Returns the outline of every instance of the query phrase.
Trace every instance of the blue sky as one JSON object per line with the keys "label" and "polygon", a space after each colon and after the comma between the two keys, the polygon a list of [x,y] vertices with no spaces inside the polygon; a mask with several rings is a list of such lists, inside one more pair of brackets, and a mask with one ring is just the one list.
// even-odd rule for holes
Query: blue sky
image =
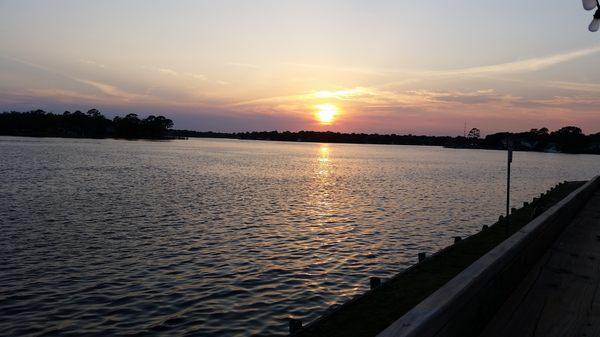
{"label": "blue sky", "polygon": [[[465,121],[486,133],[546,126],[554,128],[569,124],[579,125],[587,132],[600,132],[599,98],[600,88],[600,35],[586,31],[592,14],[583,10],[580,0],[558,1],[354,1],[234,0],[204,1],[55,1],[5,0],[0,2],[0,107],[4,110],[26,110],[40,108],[58,112],[96,107],[108,115],[133,112],[143,115],[162,113],[172,118],[178,128],[215,131],[328,129],[346,131],[446,134],[460,134]],[[326,124],[316,118],[320,106],[335,106],[335,121]]]}

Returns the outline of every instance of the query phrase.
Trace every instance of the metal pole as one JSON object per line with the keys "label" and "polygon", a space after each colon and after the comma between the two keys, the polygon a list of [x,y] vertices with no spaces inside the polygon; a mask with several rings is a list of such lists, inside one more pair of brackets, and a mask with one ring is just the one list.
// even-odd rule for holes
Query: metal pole
{"label": "metal pole", "polygon": [[505,233],[507,237],[509,232],[508,228],[510,223],[509,213],[510,209],[510,175],[511,171],[512,153],[512,145],[511,141],[509,137],[507,137],[507,185],[506,202]]}

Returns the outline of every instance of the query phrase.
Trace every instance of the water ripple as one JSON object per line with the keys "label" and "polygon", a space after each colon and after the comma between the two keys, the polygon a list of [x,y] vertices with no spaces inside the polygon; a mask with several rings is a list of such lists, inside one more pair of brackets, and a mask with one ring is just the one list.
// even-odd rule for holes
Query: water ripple
{"label": "water ripple", "polygon": [[[452,236],[473,234],[503,211],[504,153],[495,151],[457,150],[426,147],[278,143],[205,139],[168,142],[132,142],[112,140],[73,140],[0,137],[0,275],[0,332],[15,336],[60,335],[286,336],[289,315],[309,320],[368,289],[368,276],[390,277],[415,261],[417,252],[438,250],[450,244]],[[515,153],[514,203],[527,200],[559,181],[590,178],[600,163],[600,157],[529,153]]]}

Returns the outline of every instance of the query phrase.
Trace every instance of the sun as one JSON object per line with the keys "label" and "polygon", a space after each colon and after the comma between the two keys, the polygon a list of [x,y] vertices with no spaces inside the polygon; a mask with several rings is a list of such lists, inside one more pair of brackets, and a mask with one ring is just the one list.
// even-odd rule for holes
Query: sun
{"label": "sun", "polygon": [[319,104],[321,105],[316,105],[317,112],[316,113],[316,118],[320,124],[325,125],[331,125],[333,122],[335,118],[338,113],[338,109],[335,105],[329,104]]}

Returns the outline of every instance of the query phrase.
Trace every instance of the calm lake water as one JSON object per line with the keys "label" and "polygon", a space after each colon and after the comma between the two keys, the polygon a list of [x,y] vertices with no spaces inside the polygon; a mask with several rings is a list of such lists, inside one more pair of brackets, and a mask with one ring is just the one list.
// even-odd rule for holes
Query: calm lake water
{"label": "calm lake water", "polygon": [[[300,316],[306,322],[317,317],[328,308],[368,289],[369,276],[389,277],[415,262],[418,251],[434,252],[452,243],[452,235],[466,236],[495,221],[504,210],[506,153],[498,151],[462,150],[431,147],[295,143],[204,139],[166,142],[0,137],[0,332],[9,335],[70,334],[127,335],[252,336],[286,335],[288,315]],[[600,156],[533,153],[515,153],[513,171],[513,202],[521,204],[563,180],[586,180],[600,173]]]}

